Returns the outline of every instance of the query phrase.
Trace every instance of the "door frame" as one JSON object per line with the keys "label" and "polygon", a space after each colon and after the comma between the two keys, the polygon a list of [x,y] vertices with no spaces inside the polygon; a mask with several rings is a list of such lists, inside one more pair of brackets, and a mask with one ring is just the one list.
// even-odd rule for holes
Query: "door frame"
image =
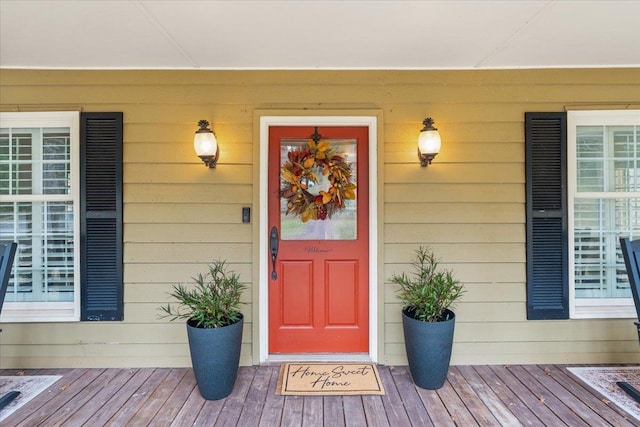
{"label": "door frame", "polygon": [[259,199],[257,213],[259,224],[258,273],[258,282],[259,286],[257,319],[258,323],[259,363],[288,360],[326,360],[332,357],[325,354],[315,356],[310,354],[290,355],[278,355],[268,354],[268,321],[269,317],[268,296],[269,277],[268,272],[268,214],[268,161],[269,127],[274,126],[368,126],[369,196],[369,251],[368,255],[369,283],[369,354],[335,354],[336,360],[378,361],[378,272],[377,260],[378,254],[378,200],[377,196],[378,186],[378,115],[353,116],[349,115],[323,116],[289,116],[259,115]]}

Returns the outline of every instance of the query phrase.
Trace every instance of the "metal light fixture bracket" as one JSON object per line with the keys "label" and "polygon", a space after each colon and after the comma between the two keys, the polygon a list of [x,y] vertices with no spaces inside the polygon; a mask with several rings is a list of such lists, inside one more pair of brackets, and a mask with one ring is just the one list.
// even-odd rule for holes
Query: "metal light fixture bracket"
{"label": "metal light fixture bracket", "polygon": [[208,168],[215,168],[217,162],[219,157],[219,150],[217,150],[215,155],[213,156],[199,156]]}
{"label": "metal light fixture bracket", "polygon": [[418,155],[422,167],[427,167],[430,163],[431,165],[432,161],[436,156],[436,154],[422,154],[418,149]]}

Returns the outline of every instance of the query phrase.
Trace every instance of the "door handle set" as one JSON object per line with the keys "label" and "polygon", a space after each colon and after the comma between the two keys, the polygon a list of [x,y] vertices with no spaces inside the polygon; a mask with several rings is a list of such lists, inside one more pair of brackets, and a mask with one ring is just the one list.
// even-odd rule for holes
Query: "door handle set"
{"label": "door handle set", "polygon": [[279,246],[279,238],[278,231],[277,227],[273,226],[270,232],[270,250],[272,265],[272,271],[271,276],[272,280],[277,280],[276,262]]}

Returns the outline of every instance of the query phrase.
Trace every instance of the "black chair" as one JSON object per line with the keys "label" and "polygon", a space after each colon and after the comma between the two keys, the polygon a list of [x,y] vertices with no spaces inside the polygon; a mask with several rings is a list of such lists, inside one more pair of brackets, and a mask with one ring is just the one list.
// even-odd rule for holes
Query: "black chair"
{"label": "black chair", "polygon": [[[1,313],[3,304],[5,297],[17,247],[17,243],[13,242],[0,242],[0,313]],[[17,391],[10,391],[0,398],[0,411],[18,396],[21,393]]]}
{"label": "black chair", "polygon": [[[635,323],[638,333],[639,341],[640,339],[640,239],[632,241],[628,238],[620,238],[620,243],[628,277],[636,309],[638,319]],[[640,391],[627,382],[618,382],[617,385],[638,402],[640,403]]]}

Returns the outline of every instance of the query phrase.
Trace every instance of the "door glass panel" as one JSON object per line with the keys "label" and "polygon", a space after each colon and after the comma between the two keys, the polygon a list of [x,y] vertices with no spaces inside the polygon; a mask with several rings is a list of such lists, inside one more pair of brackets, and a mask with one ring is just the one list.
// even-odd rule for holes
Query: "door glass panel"
{"label": "door glass panel", "polygon": [[355,240],[357,236],[357,182],[356,139],[324,139],[316,142],[306,139],[282,139],[280,143],[280,199],[281,239],[286,240]]}

